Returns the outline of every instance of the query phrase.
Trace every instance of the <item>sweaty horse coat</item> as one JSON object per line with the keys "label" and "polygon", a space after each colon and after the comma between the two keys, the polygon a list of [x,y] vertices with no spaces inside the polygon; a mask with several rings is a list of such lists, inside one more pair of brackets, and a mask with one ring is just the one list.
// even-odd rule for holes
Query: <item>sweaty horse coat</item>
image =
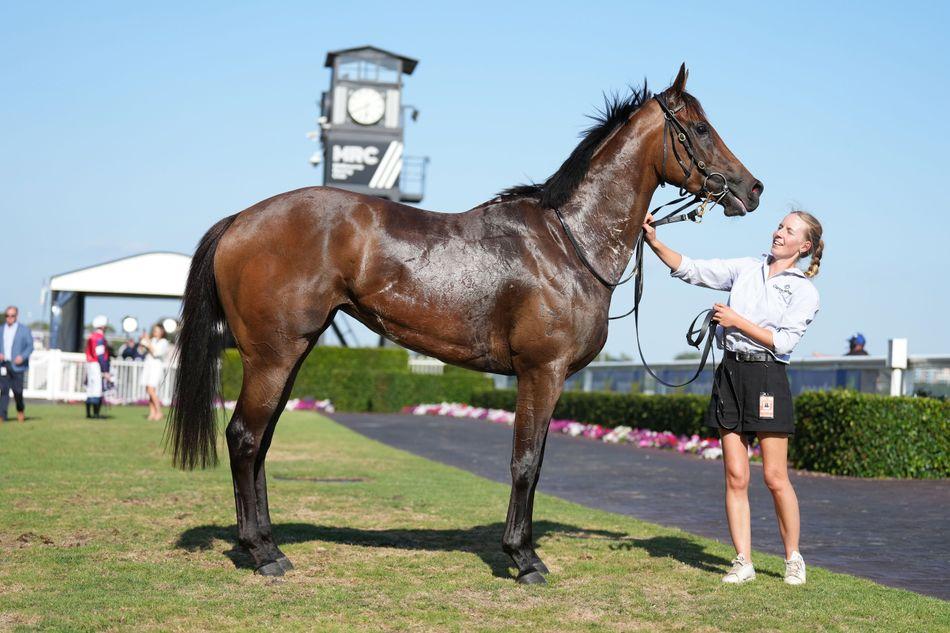
{"label": "sweaty horse coat", "polygon": [[[339,309],[402,346],[462,367],[518,376],[518,393],[511,468],[512,490],[502,547],[518,567],[519,582],[543,582],[547,568],[535,552],[531,531],[533,502],[550,418],[566,378],[589,363],[603,347],[607,336],[607,314],[612,290],[595,279],[579,260],[552,210],[557,207],[587,255],[607,278],[617,279],[627,264],[650,201],[665,169],[664,114],[645,88],[611,104],[559,170],[542,185],[516,187],[462,214],[440,214],[332,188],[314,187],[277,195],[213,226],[198,245],[187,284],[179,339],[180,363],[169,436],[177,463],[186,468],[215,462],[215,395],[217,360],[227,324],[241,353],[244,370],[242,391],[226,433],[234,483],[239,539],[263,574],[280,574],[291,566],[274,541],[268,510],[264,461],[276,423],[302,361]],[[722,201],[730,215],[755,209],[762,187],[731,153],[706,120],[699,103],[684,91],[686,75],[682,67],[676,81],[662,96],[691,135],[692,150],[725,178],[732,193]],[[696,193],[702,186],[701,174],[669,173],[666,180]]]}

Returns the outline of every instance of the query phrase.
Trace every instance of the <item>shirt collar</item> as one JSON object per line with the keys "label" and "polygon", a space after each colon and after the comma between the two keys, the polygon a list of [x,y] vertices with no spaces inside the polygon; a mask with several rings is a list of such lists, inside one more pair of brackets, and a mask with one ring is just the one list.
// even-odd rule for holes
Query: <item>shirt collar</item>
{"label": "shirt collar", "polygon": [[[807,278],[802,270],[797,266],[793,266],[779,273],[776,276],[788,273],[798,276],[802,278]],[[767,253],[762,254],[763,260],[763,269],[765,278],[768,278],[768,271],[771,255]]]}

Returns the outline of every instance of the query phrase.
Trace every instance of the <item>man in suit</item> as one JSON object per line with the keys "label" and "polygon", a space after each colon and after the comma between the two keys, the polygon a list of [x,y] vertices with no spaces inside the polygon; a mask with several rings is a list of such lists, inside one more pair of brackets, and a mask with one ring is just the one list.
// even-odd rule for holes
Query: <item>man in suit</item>
{"label": "man in suit", "polygon": [[23,393],[24,376],[29,364],[29,358],[33,351],[33,339],[32,334],[28,327],[18,322],[18,308],[14,306],[8,306],[5,311],[4,323],[0,337],[0,421],[6,421],[9,402],[9,391],[13,391],[17,413],[17,419],[21,422],[25,421]]}

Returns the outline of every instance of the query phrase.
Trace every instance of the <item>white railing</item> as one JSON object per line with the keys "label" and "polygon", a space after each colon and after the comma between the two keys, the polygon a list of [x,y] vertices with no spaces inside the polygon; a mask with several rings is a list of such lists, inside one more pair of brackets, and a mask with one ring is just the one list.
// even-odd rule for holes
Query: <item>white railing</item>
{"label": "white railing", "polygon": [[[80,401],[86,399],[86,366],[85,355],[81,353],[72,353],[54,349],[37,351],[30,356],[30,366],[25,377],[24,394],[26,398],[56,401]],[[111,362],[111,377],[116,387],[105,394],[108,401],[116,403],[133,403],[147,400],[146,388],[140,384],[145,364],[141,361],[120,360],[114,359]],[[165,376],[158,390],[159,396],[165,406],[170,405],[176,367],[166,367]]]}

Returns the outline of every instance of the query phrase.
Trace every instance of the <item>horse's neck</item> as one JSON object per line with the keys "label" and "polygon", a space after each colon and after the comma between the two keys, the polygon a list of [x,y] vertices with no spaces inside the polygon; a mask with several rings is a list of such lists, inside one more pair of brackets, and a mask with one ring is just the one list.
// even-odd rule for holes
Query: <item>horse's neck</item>
{"label": "horse's neck", "polygon": [[573,195],[565,215],[587,258],[600,274],[610,280],[617,281],[629,262],[649,204],[659,183],[655,171],[654,162],[648,152],[651,144],[647,141],[650,131],[647,121],[630,121],[592,162],[588,175]]}

